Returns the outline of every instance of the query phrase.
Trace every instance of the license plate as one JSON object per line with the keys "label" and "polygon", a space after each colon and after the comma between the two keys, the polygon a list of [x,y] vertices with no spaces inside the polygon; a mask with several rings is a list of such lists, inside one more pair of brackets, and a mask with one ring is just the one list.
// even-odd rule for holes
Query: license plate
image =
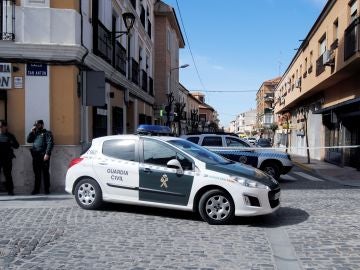
{"label": "license plate", "polygon": [[282,192],[277,192],[279,193],[275,193],[274,196],[274,200],[278,200],[280,197],[280,193]]}

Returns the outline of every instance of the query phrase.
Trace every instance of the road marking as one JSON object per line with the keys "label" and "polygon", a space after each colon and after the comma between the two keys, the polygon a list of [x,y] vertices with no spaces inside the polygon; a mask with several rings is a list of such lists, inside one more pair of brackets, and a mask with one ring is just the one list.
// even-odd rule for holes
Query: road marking
{"label": "road marking", "polygon": [[282,175],[281,178],[281,180],[290,181],[296,181],[298,180],[294,177],[290,175]]}
{"label": "road marking", "polygon": [[300,262],[297,257],[293,246],[287,234],[283,228],[266,228],[265,230],[270,244],[273,252],[273,256],[276,266],[278,270],[299,270],[303,269]]}
{"label": "road marking", "polygon": [[324,180],[317,178],[302,172],[294,172],[294,174],[296,174],[308,180],[312,181],[323,182]]}

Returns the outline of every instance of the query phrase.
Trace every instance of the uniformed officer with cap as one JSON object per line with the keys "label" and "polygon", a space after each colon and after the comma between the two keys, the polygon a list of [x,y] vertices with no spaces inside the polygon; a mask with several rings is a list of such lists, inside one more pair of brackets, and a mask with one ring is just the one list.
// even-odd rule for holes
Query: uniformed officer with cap
{"label": "uniformed officer with cap", "polygon": [[14,135],[8,132],[7,125],[6,121],[0,121],[0,170],[2,167],[6,182],[6,188],[8,192],[9,195],[14,195],[13,189],[14,189],[13,185],[12,172],[12,159],[16,157],[15,156],[13,150],[19,148],[19,144],[16,139]]}
{"label": "uniformed officer with cap", "polygon": [[27,138],[27,142],[34,144],[30,150],[32,155],[33,161],[33,169],[35,176],[35,183],[34,188],[31,194],[34,195],[39,193],[40,189],[41,180],[41,176],[43,175],[44,181],[44,190],[45,194],[50,194],[50,176],[49,172],[51,151],[52,151],[54,144],[53,136],[51,132],[45,129],[43,120],[37,120]]}

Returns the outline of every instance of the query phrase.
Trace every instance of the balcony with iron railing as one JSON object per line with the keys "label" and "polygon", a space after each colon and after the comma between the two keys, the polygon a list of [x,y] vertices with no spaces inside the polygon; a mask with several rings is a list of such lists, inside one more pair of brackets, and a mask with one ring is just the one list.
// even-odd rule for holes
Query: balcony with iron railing
{"label": "balcony with iron railing", "polygon": [[360,17],[359,17],[353,21],[345,31],[344,40],[344,60],[346,61],[356,53],[360,51]]}
{"label": "balcony with iron railing", "polygon": [[14,41],[15,39],[15,0],[0,0],[0,40]]}
{"label": "balcony with iron railing", "polygon": [[126,50],[121,44],[119,41],[116,41],[115,44],[115,57],[114,61],[115,65],[114,67],[121,73],[125,76],[126,76],[126,65],[127,61]]}
{"label": "balcony with iron railing", "polygon": [[132,57],[131,64],[131,78],[132,82],[136,84],[137,85],[139,85],[139,65],[137,61],[133,58]]}
{"label": "balcony with iron railing", "polygon": [[142,86],[141,84],[142,89],[146,92],[148,91],[148,76],[146,71],[145,70],[141,70]]}
{"label": "balcony with iron railing", "polygon": [[111,31],[110,31],[99,21],[98,21],[96,26],[94,26],[98,28],[96,29],[97,37],[95,37],[94,52],[94,53],[102,58],[111,64],[112,63],[113,53],[113,45]]}

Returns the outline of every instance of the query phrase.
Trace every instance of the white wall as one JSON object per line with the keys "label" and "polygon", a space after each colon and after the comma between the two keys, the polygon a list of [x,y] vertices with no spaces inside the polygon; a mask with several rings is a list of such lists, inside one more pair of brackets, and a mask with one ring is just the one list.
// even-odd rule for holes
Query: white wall
{"label": "white wall", "polygon": [[74,10],[68,9],[56,9],[22,6],[16,6],[16,12],[15,41],[20,43],[43,44],[54,44],[71,45],[80,44],[80,33],[81,29],[80,20],[81,22],[80,14]]}

